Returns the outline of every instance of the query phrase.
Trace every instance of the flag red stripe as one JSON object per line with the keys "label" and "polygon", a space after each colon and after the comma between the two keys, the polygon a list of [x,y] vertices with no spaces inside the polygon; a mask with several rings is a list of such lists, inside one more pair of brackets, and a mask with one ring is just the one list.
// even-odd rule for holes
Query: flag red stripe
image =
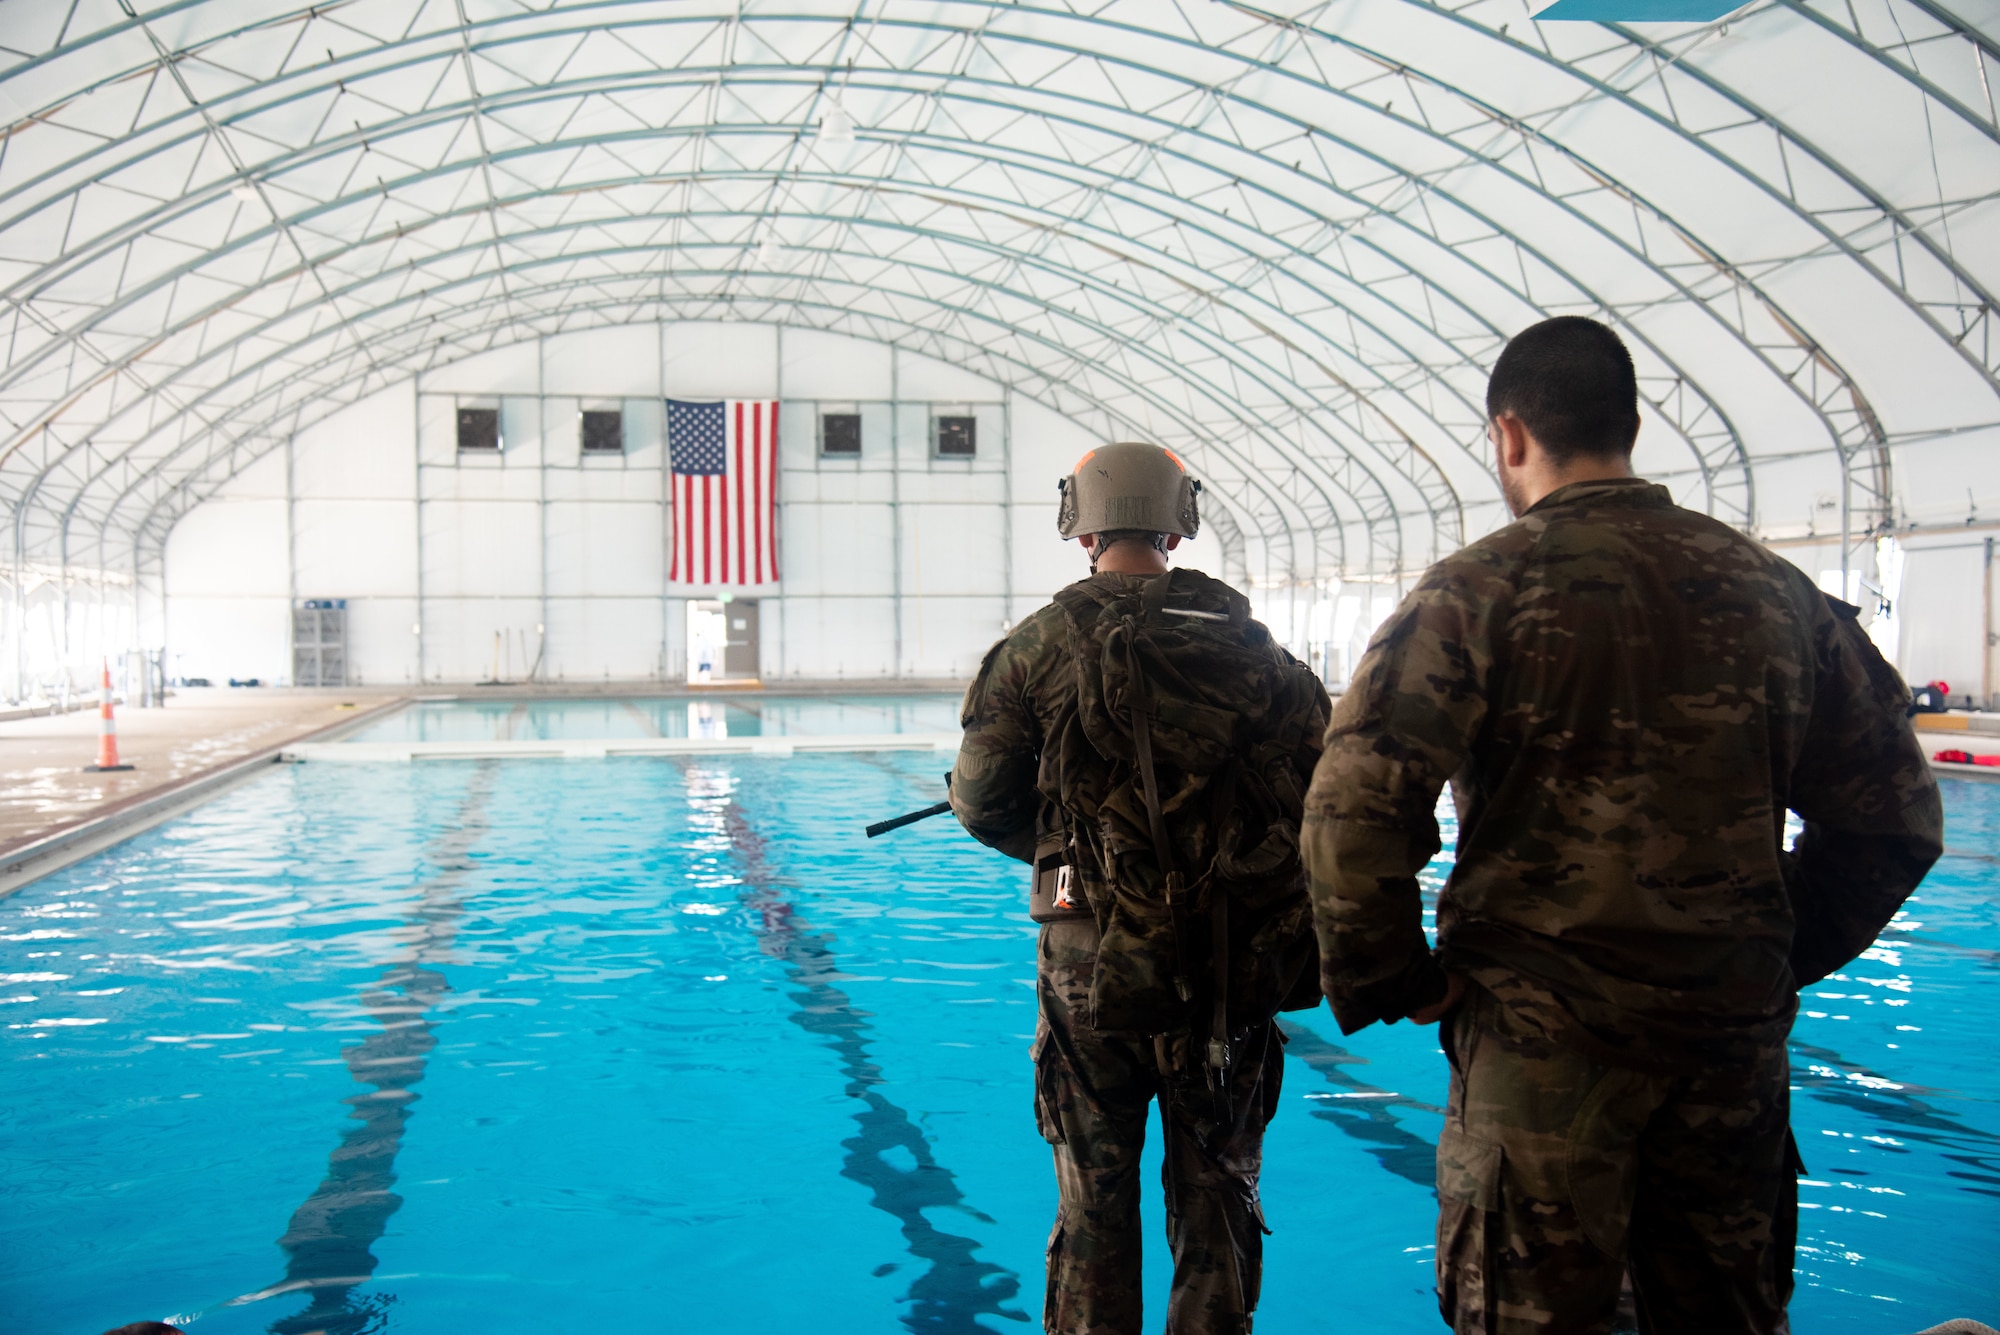
{"label": "flag red stripe", "polygon": [[[750,503],[750,516],[756,520],[756,541],[749,548],[756,553],[756,582],[764,585],[764,501],[768,495],[764,489],[764,442],[758,439],[758,447],[750,453],[750,475],[756,484],[756,491]],[[773,410],[769,434],[778,435],[778,414]]]}
{"label": "flag red stripe", "polygon": [[711,475],[702,475],[702,512],[701,523],[703,583],[712,582],[712,552],[713,548],[711,514]]}
{"label": "flag red stripe", "polygon": [[[736,573],[739,582],[748,582],[747,566],[744,559],[745,543],[744,528],[743,492],[747,475],[744,467],[743,404],[738,403],[738,429],[735,444],[735,480],[734,498],[736,527],[735,535]],[[750,405],[750,420],[753,434],[761,435],[759,405]]]}
{"label": "flag red stripe", "polygon": [[[726,583],[731,582],[730,570],[729,515],[731,480],[728,464],[728,449],[726,430],[723,451],[723,471],[716,476],[717,496],[717,563],[720,582]],[[738,404],[737,419],[738,435],[741,428],[741,410]]]}
{"label": "flag red stripe", "polygon": [[777,427],[778,405],[774,400],[771,405],[772,428],[770,437],[767,474],[770,484],[765,499],[765,509],[768,520],[770,566],[770,577],[773,582],[779,580],[779,569],[776,551],[777,528],[776,519],[776,490],[778,478],[778,437]]}

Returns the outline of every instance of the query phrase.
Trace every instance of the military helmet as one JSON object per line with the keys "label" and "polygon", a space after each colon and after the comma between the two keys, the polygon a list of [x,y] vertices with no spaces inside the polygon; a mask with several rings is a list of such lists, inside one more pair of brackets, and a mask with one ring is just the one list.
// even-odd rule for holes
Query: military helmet
{"label": "military helmet", "polygon": [[1064,539],[1116,530],[1138,530],[1194,538],[1199,526],[1197,497],[1202,484],[1189,476],[1179,457],[1159,446],[1134,441],[1104,445],[1082,456],[1071,475],[1058,482],[1061,499],[1056,526]]}

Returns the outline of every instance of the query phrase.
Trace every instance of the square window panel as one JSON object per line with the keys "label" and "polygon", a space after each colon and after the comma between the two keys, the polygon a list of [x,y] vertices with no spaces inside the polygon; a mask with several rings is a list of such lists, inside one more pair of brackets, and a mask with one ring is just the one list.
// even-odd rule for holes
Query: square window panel
{"label": "square window panel", "polygon": [[857,413],[827,413],[820,416],[820,441],[822,454],[834,456],[858,456],[861,452],[861,416]]}
{"label": "square window panel", "polygon": [[588,454],[611,454],[622,453],[624,449],[622,415],[620,411],[598,411],[586,410],[581,413],[581,449]]}
{"label": "square window panel", "polygon": [[976,419],[971,416],[939,416],[934,419],[935,454],[947,458],[968,458],[976,455]]}
{"label": "square window panel", "polygon": [[459,408],[457,412],[457,447],[460,452],[496,451],[500,448],[499,413],[497,409],[485,408]]}

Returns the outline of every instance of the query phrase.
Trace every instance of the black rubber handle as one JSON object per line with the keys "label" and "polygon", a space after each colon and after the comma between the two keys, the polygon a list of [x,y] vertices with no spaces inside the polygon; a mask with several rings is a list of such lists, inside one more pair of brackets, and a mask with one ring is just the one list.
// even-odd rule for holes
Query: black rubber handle
{"label": "black rubber handle", "polygon": [[891,819],[868,825],[865,829],[866,837],[873,838],[916,822],[949,812],[951,809],[949,801],[943,801],[932,806],[913,811]]}

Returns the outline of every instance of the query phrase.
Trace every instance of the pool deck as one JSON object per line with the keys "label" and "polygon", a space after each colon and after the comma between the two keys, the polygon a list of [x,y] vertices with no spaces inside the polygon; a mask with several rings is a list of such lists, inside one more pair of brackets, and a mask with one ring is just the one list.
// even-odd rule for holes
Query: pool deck
{"label": "pool deck", "polygon": [[174,787],[407,698],[401,690],[365,687],[342,690],[183,688],[171,693],[163,707],[148,709],[121,707],[116,713],[120,759],[134,767],[128,771],[92,773],[85,770],[96,758],[99,715],[96,708],[0,722],[0,858],[56,832],[120,808],[143,802]]}

